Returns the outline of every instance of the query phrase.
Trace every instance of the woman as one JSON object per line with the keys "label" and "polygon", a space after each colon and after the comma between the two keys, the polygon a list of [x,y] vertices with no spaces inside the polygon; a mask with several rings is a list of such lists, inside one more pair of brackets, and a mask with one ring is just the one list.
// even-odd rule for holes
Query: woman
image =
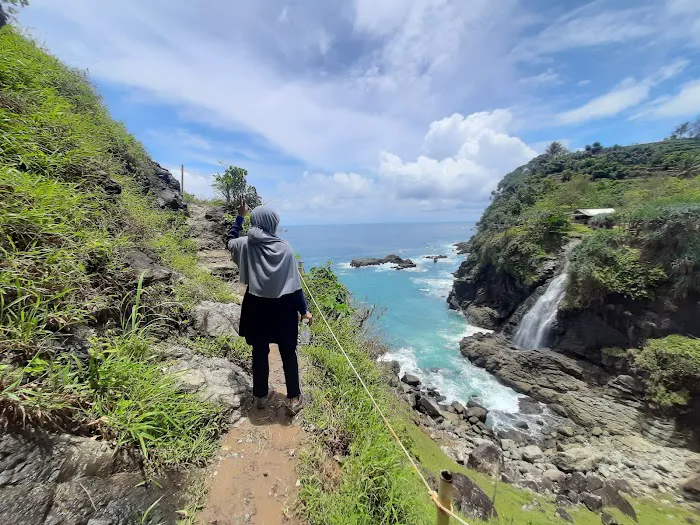
{"label": "woman", "polygon": [[258,409],[263,409],[270,394],[268,383],[269,369],[269,346],[272,342],[278,345],[282,360],[287,390],[288,409],[293,416],[302,409],[305,401],[301,390],[296,349],[298,334],[298,323],[305,319],[311,324],[313,318],[307,307],[292,247],[276,235],[280,216],[268,206],[257,206],[250,215],[251,225],[247,237],[240,237],[247,208],[246,203],[242,202],[238,209],[238,215],[226,238],[226,245],[239,269],[240,279],[247,287],[243,300],[239,332],[252,347],[253,391]]}

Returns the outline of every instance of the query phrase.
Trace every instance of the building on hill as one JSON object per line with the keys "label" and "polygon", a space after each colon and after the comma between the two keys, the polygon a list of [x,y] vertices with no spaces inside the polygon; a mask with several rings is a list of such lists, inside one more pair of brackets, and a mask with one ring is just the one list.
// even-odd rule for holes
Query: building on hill
{"label": "building on hill", "polygon": [[588,224],[591,218],[600,215],[607,214],[611,214],[615,212],[615,208],[601,208],[599,209],[578,209],[573,212],[572,216],[572,220],[584,224]]}

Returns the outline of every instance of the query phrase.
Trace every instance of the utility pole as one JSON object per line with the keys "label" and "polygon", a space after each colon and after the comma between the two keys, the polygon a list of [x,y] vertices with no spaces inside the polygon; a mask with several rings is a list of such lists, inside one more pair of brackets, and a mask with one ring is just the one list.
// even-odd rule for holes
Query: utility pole
{"label": "utility pole", "polygon": [[181,165],[181,193],[184,194],[184,165],[185,164]]}

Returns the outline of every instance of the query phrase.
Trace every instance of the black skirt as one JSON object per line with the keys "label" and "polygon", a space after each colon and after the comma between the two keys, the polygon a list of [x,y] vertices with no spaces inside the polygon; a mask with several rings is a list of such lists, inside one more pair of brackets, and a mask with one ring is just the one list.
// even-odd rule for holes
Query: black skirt
{"label": "black skirt", "polygon": [[244,337],[249,345],[257,345],[274,343],[288,347],[297,345],[298,333],[298,302],[294,294],[287,294],[275,299],[259,297],[251,294],[246,290],[243,300],[239,330],[239,334]]}

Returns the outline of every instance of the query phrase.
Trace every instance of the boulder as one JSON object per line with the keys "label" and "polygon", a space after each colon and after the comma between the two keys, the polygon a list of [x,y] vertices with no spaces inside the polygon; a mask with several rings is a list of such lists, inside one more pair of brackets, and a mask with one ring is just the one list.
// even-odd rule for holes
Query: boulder
{"label": "boulder", "polygon": [[421,385],[420,379],[416,376],[411,374],[405,373],[401,379],[402,382],[408,385],[413,387],[417,387]]}
{"label": "boulder", "polygon": [[204,301],[195,308],[193,316],[193,324],[195,329],[203,334],[214,337],[222,335],[237,335],[241,312],[241,306],[235,303],[221,303],[208,301]]}
{"label": "boulder", "polygon": [[543,413],[543,409],[542,404],[528,397],[523,397],[518,399],[519,411],[524,414],[533,415],[539,415]]}
{"label": "boulder", "polygon": [[482,407],[475,406],[473,407],[469,407],[464,414],[465,419],[469,419],[475,417],[480,421],[485,422],[487,418],[488,411]]}
{"label": "boulder", "polygon": [[173,275],[172,271],[158,264],[143,252],[137,249],[129,249],[124,256],[125,263],[133,270],[134,278],[137,282],[143,275],[143,284],[148,285],[159,282],[168,281]]}
{"label": "boulder", "polygon": [[559,434],[566,437],[571,437],[575,436],[576,433],[572,426],[566,425],[564,425],[558,429]]}
{"label": "boulder", "polygon": [[175,361],[166,369],[172,373],[183,391],[198,394],[202,399],[212,402],[230,410],[235,410],[241,407],[241,398],[250,387],[250,383],[247,374],[235,364],[225,358],[207,357],[181,346],[172,346],[163,353],[164,358]]}
{"label": "boulder", "polygon": [[602,488],[603,488],[603,481],[600,477],[593,474],[588,474],[586,477],[586,490],[589,492],[593,492]]}
{"label": "boulder", "polygon": [[421,397],[418,401],[417,405],[421,411],[430,416],[436,418],[441,416],[440,408],[436,402],[428,397]]}
{"label": "boulder", "polygon": [[574,523],[574,521],[567,511],[560,507],[557,507],[555,511],[556,516],[565,521],[569,523]]}
{"label": "boulder", "polygon": [[505,451],[510,451],[514,450],[518,447],[517,446],[513,440],[507,439],[501,439],[501,448]]}
{"label": "boulder", "polygon": [[411,259],[403,259],[396,255],[392,254],[380,259],[378,258],[362,258],[352,259],[350,265],[355,268],[369,266],[379,265],[388,263],[395,264],[394,269],[398,269],[413,268],[417,266]]}
{"label": "boulder", "polygon": [[554,483],[561,484],[566,480],[566,474],[558,470],[554,469],[549,469],[551,470],[546,470],[543,474],[543,478],[547,479]]}
{"label": "boulder", "polygon": [[602,502],[605,507],[614,507],[621,511],[621,512],[635,521],[637,521],[637,517],[636,512],[630,502],[620,494],[616,487],[614,482],[605,482],[603,487],[593,492],[594,495],[600,497]]}
{"label": "boulder", "polygon": [[563,485],[563,489],[568,492],[579,494],[586,491],[587,486],[587,482],[585,477],[582,473],[578,472],[573,472],[566,480]]}
{"label": "boulder", "polygon": [[615,517],[610,514],[606,512],[602,512],[601,517],[601,521],[603,525],[619,525],[619,523]]}
{"label": "boulder", "polygon": [[500,325],[501,317],[496,310],[489,307],[484,306],[470,305],[466,310],[465,314],[470,324],[479,327],[489,329],[495,329]]}
{"label": "boulder", "polygon": [[186,209],[187,205],[183,203],[179,183],[168,170],[159,165],[158,163],[151,161],[149,169],[143,171],[141,181],[144,188],[156,197],[160,207],[173,210]]}
{"label": "boulder", "polygon": [[464,406],[460,403],[456,401],[451,404],[457,414],[463,414],[466,410]]}
{"label": "boulder", "polygon": [[455,507],[459,509],[462,513],[473,518],[486,521],[493,517],[497,518],[498,514],[491,500],[485,492],[468,477],[459,473],[453,474],[453,498],[455,502]]}
{"label": "boulder", "polygon": [[697,475],[685,481],[682,486],[682,489],[686,498],[696,501],[700,501],[700,475]]}
{"label": "boulder", "polygon": [[593,512],[597,512],[601,510],[603,506],[603,502],[601,497],[593,494],[588,493],[584,493],[580,495],[580,500],[589,510]]}
{"label": "boulder", "polygon": [[586,472],[594,470],[601,460],[602,456],[596,452],[590,449],[581,447],[575,447],[563,452],[558,453],[552,458],[552,462],[556,467],[565,472],[581,471]]}
{"label": "boulder", "polygon": [[543,453],[541,449],[536,445],[529,445],[521,449],[523,459],[531,463],[534,463],[539,460],[543,457]]}
{"label": "boulder", "polygon": [[478,445],[471,453],[467,462],[467,466],[486,474],[497,477],[502,469],[503,461],[503,454],[500,448],[490,442]]}

